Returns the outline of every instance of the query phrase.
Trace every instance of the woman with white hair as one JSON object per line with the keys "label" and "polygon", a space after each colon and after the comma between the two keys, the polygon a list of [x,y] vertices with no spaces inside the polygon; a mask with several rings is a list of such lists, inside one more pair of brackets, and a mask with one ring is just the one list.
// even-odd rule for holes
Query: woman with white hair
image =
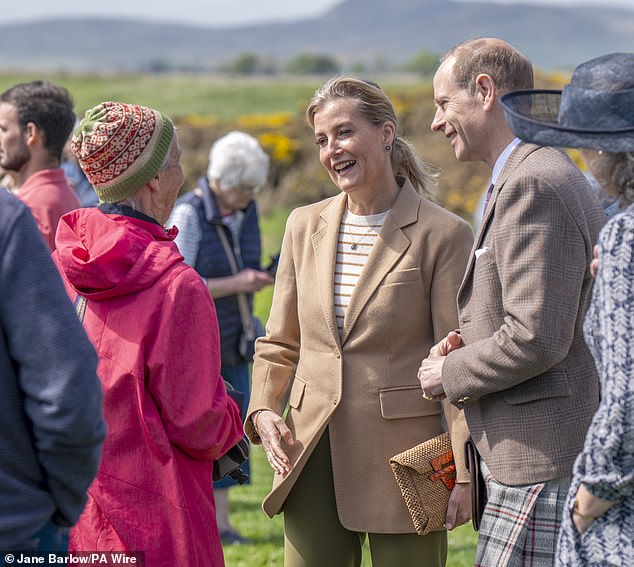
{"label": "woman with white hair", "polygon": [[[215,303],[220,327],[222,375],[234,388],[244,394],[243,413],[249,403],[249,367],[253,354],[254,330],[252,326],[253,293],[274,282],[273,277],[260,269],[261,243],[258,215],[255,196],[268,180],[269,158],[255,138],[243,132],[233,131],[215,141],[210,150],[207,175],[200,178],[198,187],[179,198],[169,221],[180,229],[176,242],[186,262],[202,276]],[[241,543],[245,541],[230,523],[228,512],[228,488],[237,481],[228,478],[215,482],[216,516],[221,537],[224,543]],[[244,468],[248,473],[248,464]]]}

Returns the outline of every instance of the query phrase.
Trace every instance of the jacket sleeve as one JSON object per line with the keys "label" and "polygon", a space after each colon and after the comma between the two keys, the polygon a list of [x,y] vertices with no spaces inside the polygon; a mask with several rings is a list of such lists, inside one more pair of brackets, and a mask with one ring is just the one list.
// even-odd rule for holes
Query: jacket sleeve
{"label": "jacket sleeve", "polygon": [[196,263],[202,237],[202,233],[198,216],[194,207],[188,203],[179,203],[174,208],[169,218],[167,226],[175,225],[178,229],[178,233],[175,240],[181,254],[188,265],[194,267]]}
{"label": "jacket sleeve", "polygon": [[606,500],[617,501],[634,498],[634,390],[631,361],[634,357],[634,223],[631,217],[624,215],[613,220],[602,233],[599,242],[600,265],[593,298],[594,315],[589,321],[593,326],[591,333],[594,338],[596,363],[602,386],[600,404],[589,428],[581,458],[585,472],[581,479],[592,493]]}
{"label": "jacket sleeve", "polygon": [[[445,244],[441,249],[435,262],[431,290],[431,304],[434,335],[434,343],[438,342],[450,332],[458,327],[458,321],[456,297],[463,278],[469,255],[473,242],[473,233],[471,227],[464,220],[450,227],[451,236],[445,239]],[[464,445],[469,436],[469,432],[463,412],[445,401],[443,408],[451,437],[452,447],[457,473],[457,482],[468,482],[470,477],[465,465],[464,452]]]}
{"label": "jacket sleeve", "polygon": [[56,523],[69,526],[75,523],[85,504],[86,492],[96,473],[106,432],[103,418],[101,386],[96,373],[97,356],[74,310],[44,243],[28,211],[22,207],[10,227],[6,227],[7,237],[1,240],[0,303],[1,322],[24,401],[24,408],[32,429],[33,441],[45,484],[57,508],[53,518]]}
{"label": "jacket sleeve", "polygon": [[162,305],[153,344],[148,346],[146,369],[149,388],[158,406],[165,429],[171,442],[193,458],[203,460],[215,460],[237,443],[243,434],[239,407],[227,394],[220,370],[220,352],[218,324],[213,302],[201,279],[191,267],[180,272],[167,288],[165,296],[161,298]]}
{"label": "jacket sleeve", "polygon": [[[541,374],[562,360],[568,353],[579,317],[582,289],[587,274],[589,246],[566,205],[546,181],[533,175],[516,179],[505,184],[495,204],[493,243],[487,240],[489,251],[476,260],[476,284],[491,290],[488,296],[480,292],[476,309],[485,311],[488,303],[502,306],[504,314],[502,324],[490,336],[450,353],[443,367],[443,383],[449,399],[456,404],[466,395],[472,402],[486,395],[508,389]],[[482,270],[489,270],[478,276],[478,262],[484,262]]]}
{"label": "jacket sleeve", "polygon": [[260,442],[251,422],[251,415],[259,409],[269,409],[283,416],[299,358],[300,340],[300,332],[296,275],[292,252],[292,228],[296,214],[295,210],[289,217],[282,245],[270,313],[267,323],[265,336],[258,339],[253,367],[251,396],[245,423],[245,432],[251,441],[256,444]]}

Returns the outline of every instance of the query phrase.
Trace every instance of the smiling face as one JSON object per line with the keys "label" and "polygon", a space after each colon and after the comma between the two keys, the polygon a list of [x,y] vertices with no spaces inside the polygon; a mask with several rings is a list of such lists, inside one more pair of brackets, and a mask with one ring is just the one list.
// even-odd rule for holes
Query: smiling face
{"label": "smiling face", "polygon": [[362,192],[366,195],[373,195],[385,190],[386,184],[393,183],[394,175],[392,169],[390,152],[385,149],[386,144],[393,144],[395,126],[389,121],[381,126],[376,126],[364,118],[356,108],[352,99],[346,98],[336,98],[327,103],[315,113],[313,123],[316,142],[319,148],[320,162],[329,174],[334,184],[341,190],[349,194]]}
{"label": "smiling face", "polygon": [[453,69],[456,59],[450,57],[441,64],[434,77],[433,83],[436,112],[431,125],[432,131],[443,133],[450,142],[459,161],[475,161],[484,159],[483,150],[485,146],[482,137],[484,130],[484,113],[477,93],[471,96],[466,89],[457,86],[453,76]]}

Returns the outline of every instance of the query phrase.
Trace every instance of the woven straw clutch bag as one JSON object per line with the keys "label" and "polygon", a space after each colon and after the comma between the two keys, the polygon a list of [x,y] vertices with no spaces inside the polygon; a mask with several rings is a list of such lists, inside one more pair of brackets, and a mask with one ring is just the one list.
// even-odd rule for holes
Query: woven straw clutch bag
{"label": "woven straw clutch bag", "polygon": [[390,464],[414,524],[416,531],[419,535],[424,535],[432,531],[444,530],[447,508],[450,494],[455,484],[456,476],[456,471],[449,434],[444,433],[438,436],[396,455],[390,459]]}

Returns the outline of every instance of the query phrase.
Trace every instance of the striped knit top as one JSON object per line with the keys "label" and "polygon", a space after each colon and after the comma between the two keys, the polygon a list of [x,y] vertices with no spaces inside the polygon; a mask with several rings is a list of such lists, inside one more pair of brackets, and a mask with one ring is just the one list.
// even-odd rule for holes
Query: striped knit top
{"label": "striped knit top", "polygon": [[373,215],[362,216],[351,213],[347,208],[342,218],[339,231],[334,280],[334,306],[338,329],[340,334],[343,328],[345,315],[353,292],[389,211]]}

